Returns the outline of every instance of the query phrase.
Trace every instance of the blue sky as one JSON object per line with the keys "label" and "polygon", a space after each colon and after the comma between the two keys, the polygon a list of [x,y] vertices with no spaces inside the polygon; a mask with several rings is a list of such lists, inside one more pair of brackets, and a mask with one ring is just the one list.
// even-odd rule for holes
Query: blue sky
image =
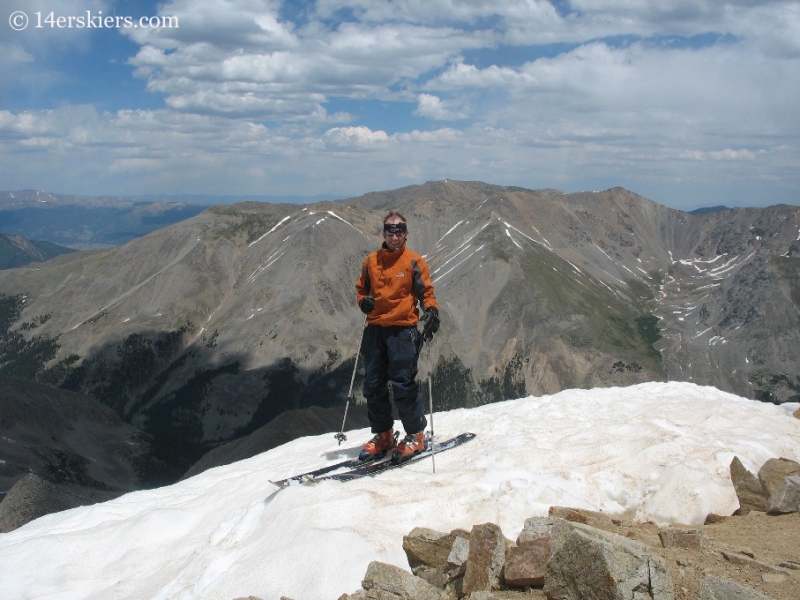
{"label": "blue sky", "polygon": [[[800,2],[753,0],[579,0],[551,2],[543,0],[331,0],[283,2],[267,0],[168,0],[161,2],[122,0],[0,0],[0,190],[36,189],[81,195],[200,194],[346,197],[446,178],[574,192],[622,186],[662,204],[687,209],[710,205],[749,206],[800,202]],[[77,18],[104,17],[173,21],[171,27],[80,27]]]}

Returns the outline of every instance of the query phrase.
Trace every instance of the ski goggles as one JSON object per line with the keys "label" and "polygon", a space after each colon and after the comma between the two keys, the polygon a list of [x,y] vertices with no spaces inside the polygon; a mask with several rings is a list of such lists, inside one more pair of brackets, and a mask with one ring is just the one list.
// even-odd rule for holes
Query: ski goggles
{"label": "ski goggles", "polygon": [[389,223],[383,225],[383,231],[385,235],[404,235],[407,231],[407,225],[404,223],[397,223],[387,224]]}

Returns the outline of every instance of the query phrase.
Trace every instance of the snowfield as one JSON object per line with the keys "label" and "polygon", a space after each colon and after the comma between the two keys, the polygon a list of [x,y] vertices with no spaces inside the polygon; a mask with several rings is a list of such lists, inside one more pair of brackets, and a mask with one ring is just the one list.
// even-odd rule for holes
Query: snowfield
{"label": "snowfield", "polygon": [[331,434],[300,439],[247,460],[209,471],[169,487],[132,493],[110,502],[48,515],[0,537],[0,599],[228,599],[251,595],[267,599],[283,595],[304,600],[328,600],[358,590],[369,562],[376,559],[408,569],[401,538],[417,525],[445,531],[491,521],[500,525],[507,537],[515,540],[527,517],[546,515],[550,505],[579,507],[659,523],[700,524],[708,513],[730,514],[739,506],[728,473],[734,455],[755,473],[768,458],[782,457],[800,461],[800,420],[791,417],[798,404],[765,404],[689,383],[648,383],[624,388],[577,390],[434,414],[435,433],[441,440],[467,430],[477,434],[476,440],[435,457],[435,475],[429,458],[377,476],[344,483],[332,481],[280,489],[269,482],[357,454],[360,445],[370,437],[368,430],[351,431],[341,448]]}

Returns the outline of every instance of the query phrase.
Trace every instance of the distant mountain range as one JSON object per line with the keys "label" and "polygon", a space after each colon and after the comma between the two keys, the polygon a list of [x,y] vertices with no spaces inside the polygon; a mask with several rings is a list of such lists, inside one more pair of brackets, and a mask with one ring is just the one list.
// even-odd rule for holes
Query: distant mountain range
{"label": "distant mountain range", "polygon": [[334,200],[343,199],[343,196],[325,194],[308,196],[288,195],[230,195],[208,194],[155,194],[138,196],[134,197],[140,201],[150,202],[155,201],[168,201],[192,204],[199,204],[207,206],[248,202],[288,203],[297,204],[302,204]]}
{"label": "distant mountain range", "polygon": [[75,250],[45,241],[33,241],[22,237],[0,233],[0,270],[19,267],[34,262],[42,262],[63,254],[74,252]]}
{"label": "distant mountain range", "polygon": [[574,388],[621,386],[646,381],[683,380],[774,403],[800,400],[800,207],[792,206],[726,210],[694,215],[664,207],[622,188],[576,194],[446,180],[342,200],[304,205],[253,202],[215,207],[116,247],[69,254],[34,266],[0,272],[0,375],[15,376],[78,392],[111,407],[123,421],[150,435],[177,472],[186,470],[209,449],[217,448],[209,466],[226,462],[224,444],[238,440],[235,455],[264,445],[255,440],[278,415],[311,407],[343,411],[364,317],[355,306],[354,286],[364,255],[379,247],[381,217],[390,209],[400,210],[409,219],[409,246],[427,257],[442,310],[442,329],[421,357],[421,377],[433,374],[434,404],[440,410]]}
{"label": "distant mountain range", "polygon": [[731,210],[730,208],[722,205],[717,205],[719,206],[706,207],[695,209],[689,213],[693,215],[700,216],[717,212],[721,212]]}
{"label": "distant mountain range", "polygon": [[26,190],[14,192],[0,192],[0,232],[33,240],[46,240],[51,243],[77,249],[86,249],[120,245],[158,229],[197,215],[208,207],[202,204],[161,200],[142,200],[131,198],[105,197],[87,197],[48,193],[38,190]]}
{"label": "distant mountain range", "polygon": [[86,249],[120,245],[158,229],[197,215],[210,206],[248,201],[279,203],[308,203],[332,198],[320,196],[271,196],[201,195],[181,194],[122,197],[102,196],[81,196],[49,193],[41,190],[24,190],[20,191],[0,191],[0,232],[29,239],[42,240],[76,249]]}

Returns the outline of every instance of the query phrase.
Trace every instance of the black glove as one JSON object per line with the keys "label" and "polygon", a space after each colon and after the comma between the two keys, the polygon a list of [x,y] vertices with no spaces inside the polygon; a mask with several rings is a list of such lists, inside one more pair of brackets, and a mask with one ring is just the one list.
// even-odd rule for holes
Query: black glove
{"label": "black glove", "polygon": [[375,302],[374,298],[370,296],[366,296],[359,302],[359,306],[361,310],[364,314],[368,314],[372,312],[375,308]]}
{"label": "black glove", "polygon": [[432,307],[426,308],[421,320],[424,323],[422,335],[424,340],[429,341],[432,339],[434,333],[438,331],[440,324],[440,319],[438,309]]}

